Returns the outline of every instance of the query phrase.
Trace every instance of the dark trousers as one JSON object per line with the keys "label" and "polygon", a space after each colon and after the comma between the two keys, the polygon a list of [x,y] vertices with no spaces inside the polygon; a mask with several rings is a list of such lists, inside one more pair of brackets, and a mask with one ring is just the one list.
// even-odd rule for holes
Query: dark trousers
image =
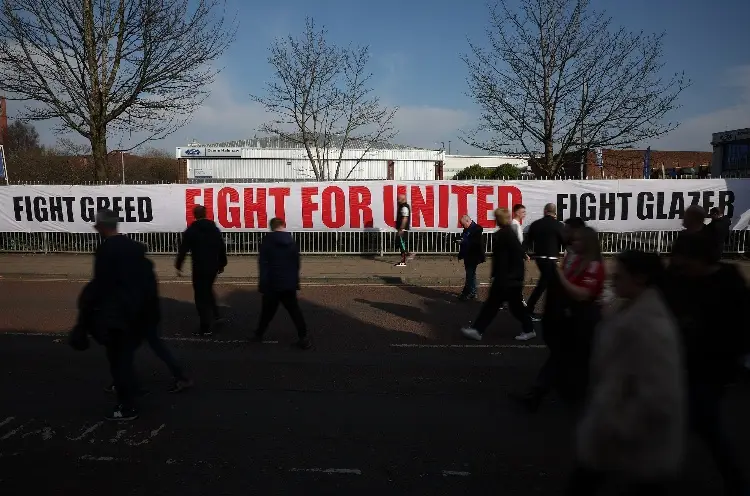
{"label": "dark trousers", "polygon": [[259,324],[256,333],[257,336],[262,336],[266,331],[278,308],[279,304],[283,305],[289,314],[297,330],[300,339],[307,337],[307,327],[298,302],[296,291],[282,291],[278,292],[269,292],[263,293],[262,300],[262,306]]}
{"label": "dark trousers", "polygon": [[210,273],[193,273],[193,279],[194,299],[200,322],[200,332],[205,333],[212,331],[216,320],[219,316],[218,308],[213,290],[213,285],[218,274],[215,271]]}
{"label": "dark trousers", "polygon": [[490,289],[489,295],[482,307],[479,314],[473,324],[473,328],[482,334],[496,316],[501,306],[507,301],[511,313],[521,324],[524,332],[531,332],[534,330],[533,323],[529,314],[526,310],[523,303],[522,286],[506,286],[502,284],[493,283]]}
{"label": "dark trousers", "polygon": [[110,371],[117,396],[119,404],[126,408],[132,408],[134,405],[134,398],[137,386],[134,369],[134,355],[139,343],[127,333],[119,330],[109,332],[109,338],[105,346],[106,354],[110,367]]}
{"label": "dark trousers", "polygon": [[529,313],[534,313],[536,305],[549,286],[550,281],[554,279],[556,268],[556,260],[549,259],[537,258],[535,262],[539,270],[540,275],[536,286],[532,293],[527,301],[527,309]]}
{"label": "dark trousers", "polygon": [[691,430],[706,444],[714,458],[718,470],[723,478],[725,496],[745,495],[746,482],[743,474],[721,420],[721,405],[724,393],[724,387],[720,384],[702,380],[689,380],[688,390],[690,419]]}
{"label": "dark trousers", "polygon": [[150,326],[147,331],[146,336],[146,341],[153,352],[169,369],[173,376],[177,380],[185,380],[186,378],[182,370],[173,355],[159,335],[158,330],[158,326]]}
{"label": "dark trousers", "polygon": [[[608,474],[580,467],[575,470],[570,478],[565,493],[566,496],[594,496],[598,494],[601,489],[610,478]],[[623,484],[628,488],[624,495],[641,496],[659,496],[667,494],[667,483],[663,481],[627,481]]]}
{"label": "dark trousers", "polygon": [[467,296],[470,295],[476,295],[477,289],[477,277],[476,279],[477,264],[464,260],[465,272],[465,284],[462,291],[462,294]]}

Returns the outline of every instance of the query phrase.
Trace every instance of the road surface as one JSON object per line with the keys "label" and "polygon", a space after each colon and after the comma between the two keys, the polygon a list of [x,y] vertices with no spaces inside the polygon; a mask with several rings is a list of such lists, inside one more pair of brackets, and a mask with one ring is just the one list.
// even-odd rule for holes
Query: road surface
{"label": "road surface", "polygon": [[[503,313],[480,344],[467,343],[458,337],[458,328],[473,318],[480,304],[456,302],[455,290],[405,286],[305,286],[300,294],[316,348],[307,352],[289,348],[296,335],[282,310],[261,346],[245,342],[255,325],[260,302],[254,286],[222,285],[217,290],[230,322],[214,339],[196,339],[191,334],[196,325],[189,284],[163,283],[164,333],[171,347],[197,382],[194,390],[174,396],[165,392],[169,379],[166,369],[145,348],[138,353],[137,369],[150,394],[140,400],[141,418],[127,425],[101,421],[114,399],[101,390],[110,382],[101,348],[74,353],[61,336],[71,326],[80,283],[4,280],[0,337],[0,495],[154,495],[329,494],[556,495],[570,467],[572,419],[553,398],[535,415],[526,415],[506,399],[506,393],[528,384],[546,353],[538,340],[520,346],[511,339],[519,327]],[[675,494],[718,494],[718,482],[709,458],[696,443],[683,481],[675,487]],[[744,424],[750,410],[746,384],[735,386],[727,404],[734,437],[746,461],[749,430]]]}

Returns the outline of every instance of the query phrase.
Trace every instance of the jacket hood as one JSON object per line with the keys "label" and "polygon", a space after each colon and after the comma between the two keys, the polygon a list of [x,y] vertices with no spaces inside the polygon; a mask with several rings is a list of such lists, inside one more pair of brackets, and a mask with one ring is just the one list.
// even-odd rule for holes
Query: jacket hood
{"label": "jacket hood", "polygon": [[279,246],[288,246],[294,244],[294,240],[292,236],[289,232],[283,231],[271,231],[267,236],[270,241]]}

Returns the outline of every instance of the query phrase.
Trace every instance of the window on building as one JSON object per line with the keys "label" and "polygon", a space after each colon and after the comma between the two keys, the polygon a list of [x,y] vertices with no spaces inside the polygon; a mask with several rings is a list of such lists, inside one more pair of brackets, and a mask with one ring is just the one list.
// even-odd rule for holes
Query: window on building
{"label": "window on building", "polygon": [[739,142],[725,145],[724,144],[722,171],[745,171],[750,169],[750,142]]}

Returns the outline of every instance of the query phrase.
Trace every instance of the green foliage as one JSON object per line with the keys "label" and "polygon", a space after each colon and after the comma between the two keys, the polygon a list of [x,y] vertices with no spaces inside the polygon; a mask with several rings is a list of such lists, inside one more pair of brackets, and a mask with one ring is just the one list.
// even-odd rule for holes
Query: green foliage
{"label": "green foliage", "polygon": [[494,168],[488,168],[482,167],[478,164],[475,164],[462,170],[454,176],[453,180],[470,180],[474,179],[485,180],[515,180],[520,177],[520,173],[519,169],[511,164],[506,163]]}

